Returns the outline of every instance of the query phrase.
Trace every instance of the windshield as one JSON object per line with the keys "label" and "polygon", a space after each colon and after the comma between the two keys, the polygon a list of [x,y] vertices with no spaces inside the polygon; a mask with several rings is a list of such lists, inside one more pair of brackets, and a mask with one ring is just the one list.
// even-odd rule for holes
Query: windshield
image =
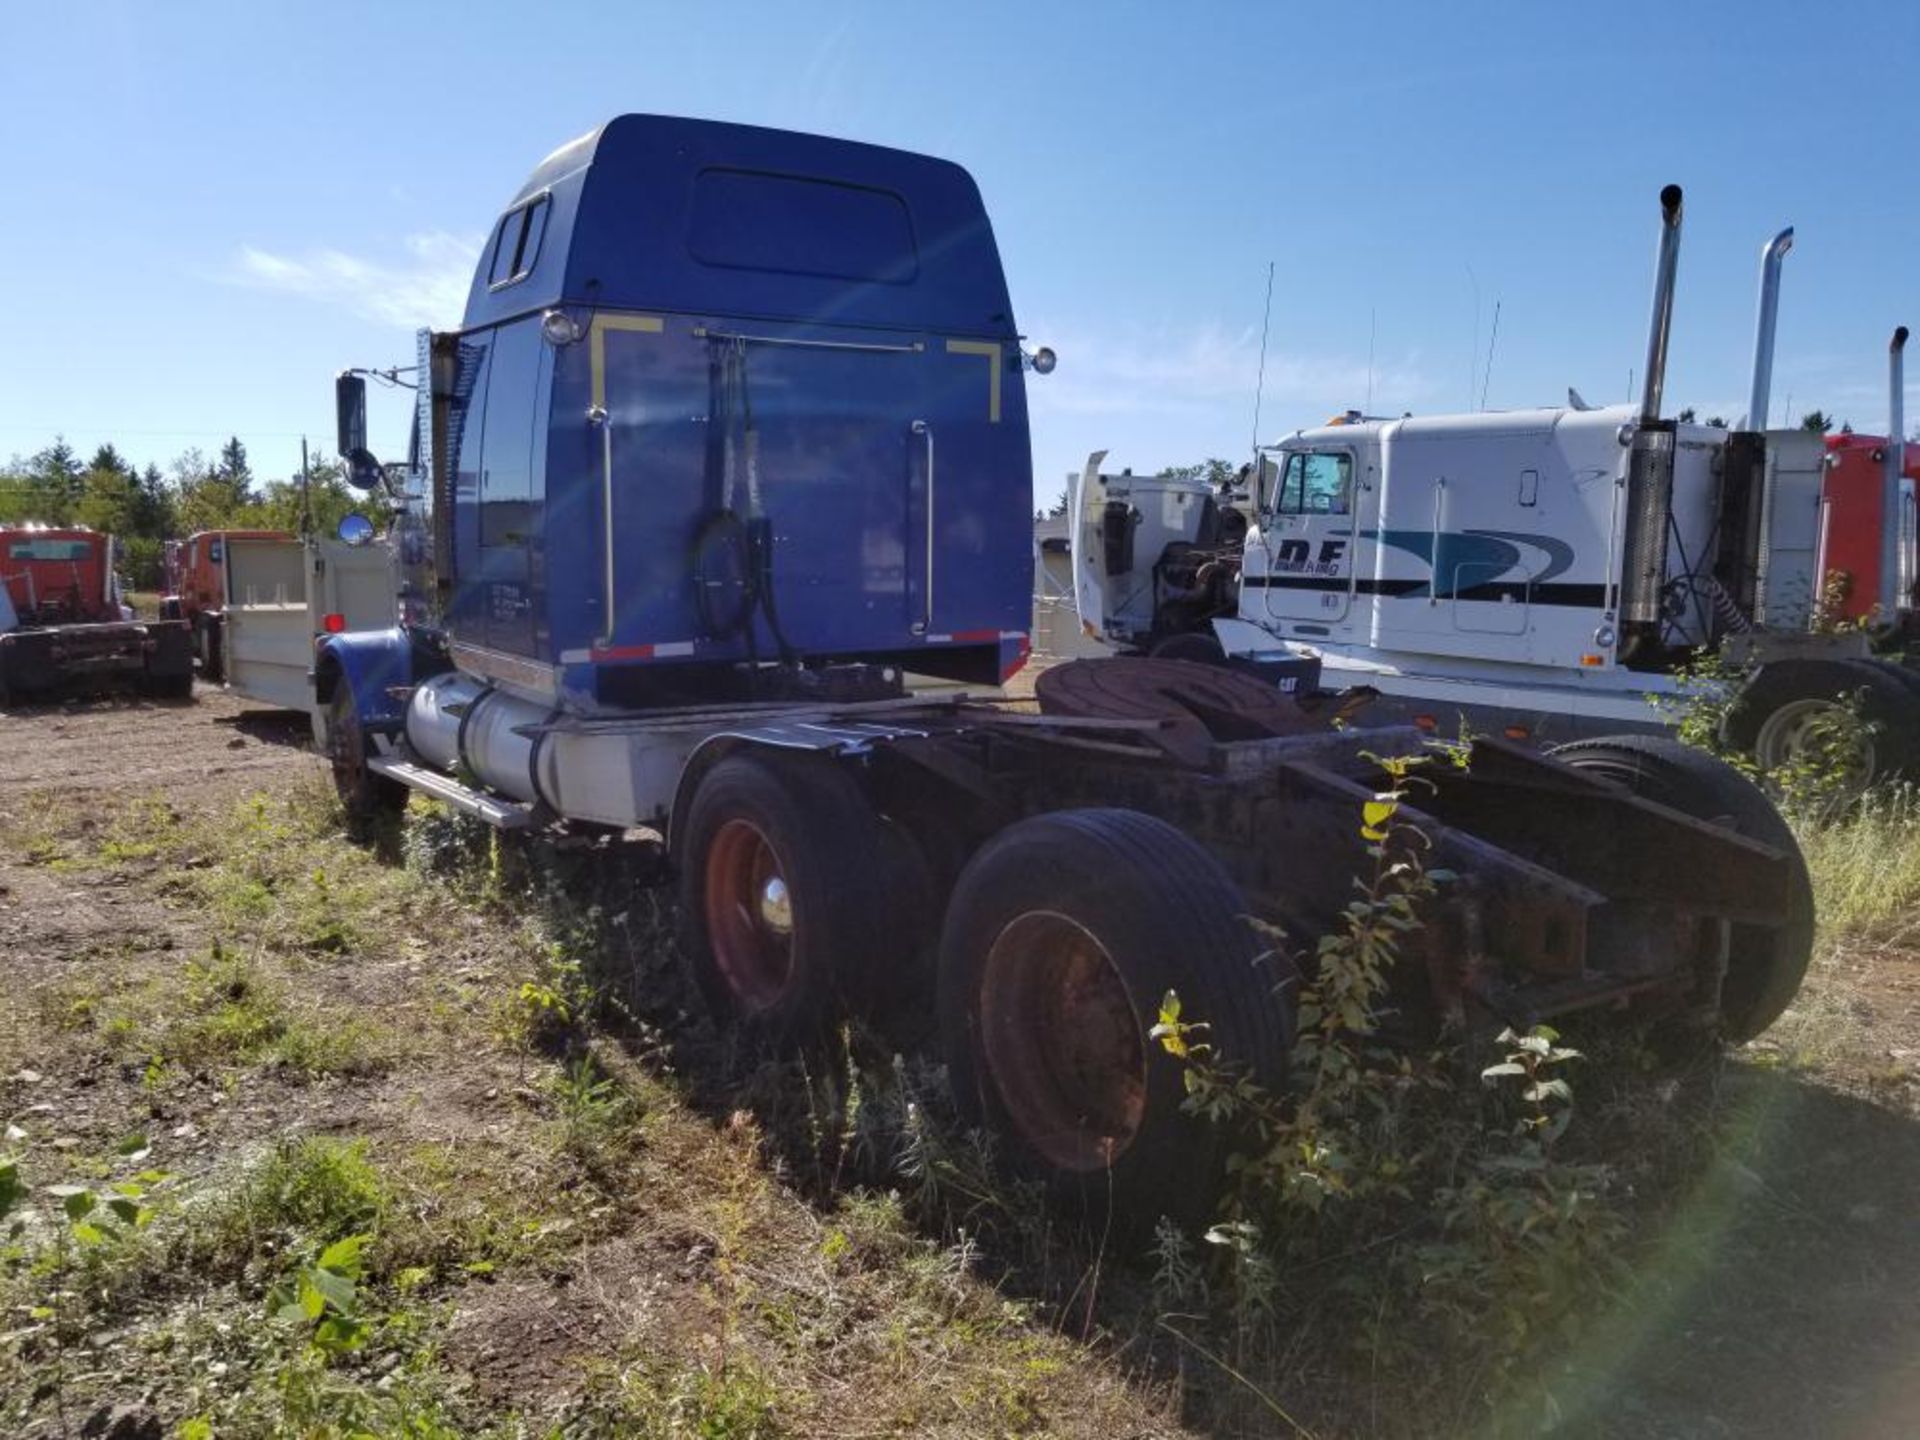
{"label": "windshield", "polygon": [[[1344,451],[1289,452],[1262,463],[1262,509],[1279,514],[1349,514],[1353,458]],[[1269,477],[1277,474],[1277,487]]]}
{"label": "windshield", "polygon": [[8,558],[15,561],[68,562],[84,561],[90,558],[92,550],[91,542],[85,539],[57,538],[13,539],[8,544]]}

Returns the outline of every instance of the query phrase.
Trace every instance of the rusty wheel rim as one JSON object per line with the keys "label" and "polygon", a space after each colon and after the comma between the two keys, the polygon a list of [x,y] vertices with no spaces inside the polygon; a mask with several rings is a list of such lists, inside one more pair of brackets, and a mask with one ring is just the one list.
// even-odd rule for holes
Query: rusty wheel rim
{"label": "rusty wheel rim", "polygon": [[1054,912],[1029,912],[1004,927],[989,949],[982,983],[981,1032],[986,1065],[1014,1128],[1050,1164],[1070,1172],[1105,1170],[1132,1144],[1144,1120],[1147,1098],[1146,1044],[1132,998],[1108,951],[1082,924]]}
{"label": "rusty wheel rim", "polygon": [[766,1009],[780,998],[792,977],[794,924],[790,893],[778,855],[764,833],[748,819],[730,819],[718,828],[706,852],[704,899],[707,936],[717,971],[740,1008],[749,1012]]}

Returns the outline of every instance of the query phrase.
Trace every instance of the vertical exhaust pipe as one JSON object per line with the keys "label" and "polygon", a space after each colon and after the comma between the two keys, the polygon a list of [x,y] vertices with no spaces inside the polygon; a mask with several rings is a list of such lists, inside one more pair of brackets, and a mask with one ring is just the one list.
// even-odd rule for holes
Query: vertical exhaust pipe
{"label": "vertical exhaust pipe", "polygon": [[1713,529],[1717,538],[1713,571],[1721,604],[1716,603],[1715,618],[1737,632],[1762,619],[1766,606],[1770,535],[1778,473],[1774,455],[1763,439],[1768,422],[1782,261],[1793,246],[1794,229],[1785,226],[1762,248],[1749,402],[1740,428],[1728,438],[1721,456],[1721,481]]}
{"label": "vertical exhaust pipe", "polygon": [[1746,429],[1761,433],[1767,428],[1782,264],[1794,243],[1794,228],[1789,226],[1782,229],[1762,250],[1755,339]]}
{"label": "vertical exhaust pipe", "polygon": [[1902,485],[1905,445],[1903,351],[1909,332],[1904,325],[1894,330],[1889,349],[1889,434],[1883,457],[1883,491],[1879,589],[1880,623],[1891,624],[1896,620],[1899,600],[1900,546],[1903,527]]}
{"label": "vertical exhaust pipe", "polygon": [[1671,184],[1661,190],[1662,229],[1657,256],[1653,304],[1640,415],[1643,424],[1660,420],[1672,318],[1682,216],[1683,191],[1679,185]]}
{"label": "vertical exhaust pipe", "polygon": [[1677,272],[1683,196],[1681,186],[1669,184],[1660,192],[1661,226],[1644,382],[1639,418],[1630,438],[1620,611],[1622,641],[1619,657],[1629,668],[1657,662],[1662,632],[1662,596],[1666,585],[1674,443],[1673,427],[1662,423],[1661,414]]}

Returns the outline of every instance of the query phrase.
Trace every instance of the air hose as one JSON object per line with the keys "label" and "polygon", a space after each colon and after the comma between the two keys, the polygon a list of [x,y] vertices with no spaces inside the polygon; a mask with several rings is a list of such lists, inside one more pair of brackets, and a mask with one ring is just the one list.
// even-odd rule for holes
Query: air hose
{"label": "air hose", "polygon": [[[782,630],[774,597],[772,525],[764,510],[758,466],[759,437],[752,407],[745,342],[737,338],[727,341],[722,390],[724,413],[721,509],[707,519],[695,539],[694,560],[697,609],[706,632],[722,639],[744,631],[750,661],[757,662],[753,616],[757,609],[764,617],[783,664],[796,667],[799,658]],[[743,471],[747,501],[744,518],[732,508],[736,476]],[[724,607],[718,603],[723,593],[731,598]],[[736,449],[736,422],[740,441]]]}

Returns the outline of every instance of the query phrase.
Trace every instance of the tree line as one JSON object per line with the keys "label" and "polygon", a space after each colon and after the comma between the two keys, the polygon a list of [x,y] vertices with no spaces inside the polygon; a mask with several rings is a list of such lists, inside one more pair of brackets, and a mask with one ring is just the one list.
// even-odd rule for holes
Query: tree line
{"label": "tree line", "polygon": [[305,487],[300,476],[261,480],[253,473],[244,443],[232,436],[211,459],[196,447],[174,456],[164,471],[151,461],[141,468],[112,443],[102,444],[87,461],[59,436],[30,457],[15,456],[0,468],[0,525],[33,522],[63,526],[85,526],[114,535],[119,545],[122,572],[133,588],[151,590],[162,587],[164,543],[206,529],[259,529],[328,535],[359,499],[344,482],[341,463],[323,455],[311,458]]}

